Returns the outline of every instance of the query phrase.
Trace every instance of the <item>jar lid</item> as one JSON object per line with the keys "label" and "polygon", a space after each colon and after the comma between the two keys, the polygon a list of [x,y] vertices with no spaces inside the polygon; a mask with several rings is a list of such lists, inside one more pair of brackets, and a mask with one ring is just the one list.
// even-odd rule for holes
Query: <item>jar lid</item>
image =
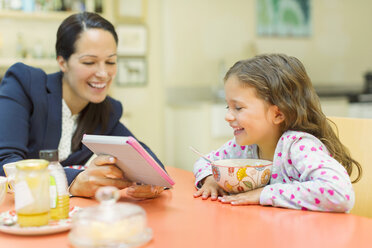
{"label": "jar lid", "polygon": [[115,222],[115,221],[131,217],[132,216],[145,216],[146,214],[143,208],[137,205],[129,203],[117,203],[117,201],[120,197],[120,193],[118,189],[114,187],[106,186],[107,187],[102,187],[97,190],[95,197],[100,203],[98,206],[89,207],[82,210],[78,217],[81,218],[85,218],[91,221],[95,221],[111,223]]}
{"label": "jar lid", "polygon": [[22,170],[38,170],[47,168],[47,167],[49,163],[47,160],[41,159],[27,159],[25,160],[21,160],[16,162],[16,168]]}
{"label": "jar lid", "polygon": [[99,206],[88,207],[83,209],[73,216],[72,227],[69,236],[70,241],[74,246],[81,247],[109,247],[121,247],[120,245],[126,245],[122,247],[132,247],[143,244],[152,239],[152,230],[147,227],[146,211],[140,206],[130,203],[116,203],[120,197],[120,193],[118,189],[114,187],[106,186],[98,189],[96,193],[96,199],[100,201]]}
{"label": "jar lid", "polygon": [[48,150],[40,150],[39,152],[39,156],[42,160],[43,159],[50,161],[58,161],[58,150],[56,149],[52,149]]}

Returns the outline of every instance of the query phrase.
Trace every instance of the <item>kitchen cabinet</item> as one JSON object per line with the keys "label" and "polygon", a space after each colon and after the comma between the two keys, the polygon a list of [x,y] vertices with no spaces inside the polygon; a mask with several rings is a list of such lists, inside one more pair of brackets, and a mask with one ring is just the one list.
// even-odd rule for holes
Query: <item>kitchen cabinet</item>
{"label": "kitchen cabinet", "polygon": [[349,117],[349,106],[350,108],[349,100],[347,96],[338,96],[336,97],[320,97],[320,101],[323,113],[327,116]]}
{"label": "kitchen cabinet", "polygon": [[358,102],[354,103],[351,103],[349,109],[349,117],[356,118],[361,118],[372,119],[372,102]]}
{"label": "kitchen cabinet", "polygon": [[354,101],[350,102],[348,96],[340,96],[338,97],[321,97],[320,100],[323,112],[328,116],[338,117],[361,118],[368,119],[372,119],[372,101],[368,100],[364,102],[362,98],[360,101]]}

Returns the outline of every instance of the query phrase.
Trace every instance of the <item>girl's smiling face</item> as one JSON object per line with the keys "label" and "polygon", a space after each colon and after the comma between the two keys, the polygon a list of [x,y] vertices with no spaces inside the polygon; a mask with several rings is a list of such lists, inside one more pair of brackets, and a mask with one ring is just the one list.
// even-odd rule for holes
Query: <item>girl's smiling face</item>
{"label": "girl's smiling face", "polygon": [[246,84],[245,86],[235,75],[231,75],[225,82],[225,91],[227,106],[228,110],[226,114],[225,119],[230,125],[233,128],[236,141],[239,145],[246,145],[257,144],[262,149],[266,148],[271,150],[276,144],[281,134],[279,125],[283,119],[283,117],[277,106],[271,105],[260,98],[258,98],[255,88]]}
{"label": "girl's smiling face", "polygon": [[116,62],[117,58],[116,53],[117,45],[113,36],[110,32],[102,29],[95,28],[83,31],[75,44],[75,51],[66,62],[60,55],[57,59],[60,67],[63,73],[63,97],[73,114],[79,113],[89,102],[98,103],[102,102],[107,96],[109,87],[116,74],[117,69]]}

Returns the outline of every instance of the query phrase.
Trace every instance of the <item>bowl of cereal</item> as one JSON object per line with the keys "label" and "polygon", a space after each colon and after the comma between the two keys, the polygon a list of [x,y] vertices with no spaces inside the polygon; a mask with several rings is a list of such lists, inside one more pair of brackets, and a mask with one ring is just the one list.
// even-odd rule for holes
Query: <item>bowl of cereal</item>
{"label": "bowl of cereal", "polygon": [[211,164],[213,176],[219,186],[229,193],[240,193],[262,187],[268,184],[270,180],[272,167],[272,162],[267,160],[255,159],[225,159],[215,161]]}

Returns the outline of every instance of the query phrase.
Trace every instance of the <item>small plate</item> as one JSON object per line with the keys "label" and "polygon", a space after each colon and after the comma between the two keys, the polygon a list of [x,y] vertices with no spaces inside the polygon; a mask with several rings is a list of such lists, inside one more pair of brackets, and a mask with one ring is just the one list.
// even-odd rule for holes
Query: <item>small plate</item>
{"label": "small plate", "polygon": [[[17,223],[11,226],[7,226],[2,224],[0,224],[0,231],[6,233],[20,235],[43,235],[61,232],[66,231],[70,229],[72,220],[71,219],[72,216],[82,208],[75,206],[70,208],[69,214],[69,218],[60,220],[51,220],[48,225],[36,227],[20,227]],[[15,210],[10,210],[12,211],[7,211],[0,213],[0,223],[3,223],[8,219],[12,219],[16,218],[16,214]]]}

